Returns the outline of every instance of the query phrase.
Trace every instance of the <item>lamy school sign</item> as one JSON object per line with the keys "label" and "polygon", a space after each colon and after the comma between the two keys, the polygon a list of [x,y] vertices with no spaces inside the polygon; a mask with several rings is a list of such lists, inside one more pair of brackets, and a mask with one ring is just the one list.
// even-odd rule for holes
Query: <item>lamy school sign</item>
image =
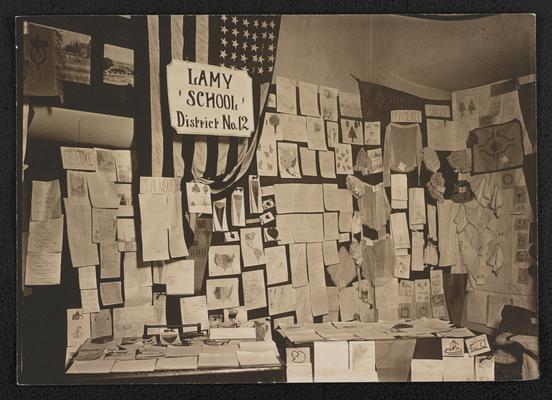
{"label": "lamy school sign", "polygon": [[171,126],[180,134],[191,134],[248,137],[253,130],[253,109],[252,80],[246,71],[236,70],[216,66],[177,60],[173,60],[167,67],[167,84]]}

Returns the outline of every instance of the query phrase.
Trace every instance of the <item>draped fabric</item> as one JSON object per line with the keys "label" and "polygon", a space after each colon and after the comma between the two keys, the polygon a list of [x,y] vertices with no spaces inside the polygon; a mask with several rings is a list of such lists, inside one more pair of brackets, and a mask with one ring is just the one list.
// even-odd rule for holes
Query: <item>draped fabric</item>
{"label": "draped fabric", "polygon": [[[248,169],[254,156],[260,133],[258,124],[268,92],[268,84],[271,80],[276,54],[280,20],[279,16],[211,16],[205,15],[181,16],[149,16],[148,20],[152,154],[152,176],[170,176],[181,177],[185,181],[196,180],[210,185],[212,194],[219,194],[241,178]],[[184,60],[246,70],[253,79],[253,93],[255,110],[255,130],[249,138],[195,135],[178,135],[170,125],[166,81],[166,67],[173,59]]]}

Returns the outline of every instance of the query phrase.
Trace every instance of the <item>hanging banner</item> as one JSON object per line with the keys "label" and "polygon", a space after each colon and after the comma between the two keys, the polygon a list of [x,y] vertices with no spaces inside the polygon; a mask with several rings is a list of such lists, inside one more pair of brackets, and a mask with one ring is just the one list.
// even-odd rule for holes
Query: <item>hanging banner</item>
{"label": "hanging banner", "polygon": [[167,67],[167,83],[171,125],[178,134],[210,135],[244,137],[249,137],[254,129],[252,80],[246,71],[238,70],[210,65],[177,60],[173,60]]}

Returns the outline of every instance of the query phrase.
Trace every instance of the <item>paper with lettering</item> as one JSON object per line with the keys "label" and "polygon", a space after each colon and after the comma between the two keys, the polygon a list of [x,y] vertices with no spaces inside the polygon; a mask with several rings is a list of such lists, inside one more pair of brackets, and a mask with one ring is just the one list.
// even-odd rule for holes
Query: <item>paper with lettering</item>
{"label": "paper with lettering", "polygon": [[31,221],[41,221],[58,218],[62,215],[61,210],[61,194],[59,180],[54,180],[50,181],[33,181],[32,184],[31,211]]}
{"label": "paper with lettering", "polygon": [[88,201],[85,201],[78,198],[65,198],[64,202],[67,220],[67,232],[69,244],[69,248],[73,267],[77,267],[95,265],[99,264],[97,245],[92,242],[92,210]]}
{"label": "paper with lettering", "polygon": [[201,323],[201,329],[209,329],[209,324],[208,313],[206,296],[195,296],[193,297],[185,297],[180,299],[181,319],[183,324],[194,324]]}
{"label": "paper with lettering", "polygon": [[76,170],[95,171],[96,169],[96,156],[95,152],[93,148],[87,148],[67,147],[61,146],[60,149],[62,161],[63,168],[66,169]]}
{"label": "paper with lettering", "polygon": [[94,208],[110,208],[119,209],[120,201],[116,185],[114,182],[104,180],[96,174],[91,174],[86,176],[91,203]]}
{"label": "paper with lettering", "polygon": [[113,152],[115,160],[117,180],[119,182],[132,182],[133,174],[132,155],[130,150],[114,150]]}
{"label": "paper with lettering", "polygon": [[59,285],[61,276],[61,253],[48,253],[44,252],[36,253],[27,252],[25,266],[25,285],[29,286],[40,285]]}
{"label": "paper with lettering", "polygon": [[88,267],[82,267],[78,268],[78,272],[79,288],[82,289],[96,289],[97,287],[96,266],[90,266]]}
{"label": "paper with lettering", "polygon": [[28,246],[27,251],[32,252],[44,252],[53,253],[62,251],[64,218],[62,216],[58,218],[40,221],[30,221],[29,228]]}
{"label": "paper with lettering", "polygon": [[98,289],[87,289],[85,290],[80,290],[81,296],[81,302],[82,312],[86,314],[92,313],[99,312],[100,309],[98,295]]}
{"label": "paper with lettering", "polygon": [[100,282],[100,293],[101,299],[103,306],[108,306],[118,304],[122,304],[123,302],[121,287],[121,281],[114,281],[112,282]]}

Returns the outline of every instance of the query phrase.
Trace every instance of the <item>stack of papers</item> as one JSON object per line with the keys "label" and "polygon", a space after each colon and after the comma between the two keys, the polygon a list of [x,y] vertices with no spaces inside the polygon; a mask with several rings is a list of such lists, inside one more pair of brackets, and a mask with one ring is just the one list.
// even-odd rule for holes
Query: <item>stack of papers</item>
{"label": "stack of papers", "polygon": [[162,370],[193,370],[197,369],[198,363],[197,357],[174,357],[172,358],[158,358],[155,367],[155,371]]}
{"label": "stack of papers", "polygon": [[212,368],[239,368],[238,360],[235,353],[199,353],[198,368],[203,368],[207,369]]}
{"label": "stack of papers", "polygon": [[239,363],[241,367],[250,367],[273,366],[280,366],[280,363],[273,351],[256,352],[252,351],[237,351],[236,353]]}

